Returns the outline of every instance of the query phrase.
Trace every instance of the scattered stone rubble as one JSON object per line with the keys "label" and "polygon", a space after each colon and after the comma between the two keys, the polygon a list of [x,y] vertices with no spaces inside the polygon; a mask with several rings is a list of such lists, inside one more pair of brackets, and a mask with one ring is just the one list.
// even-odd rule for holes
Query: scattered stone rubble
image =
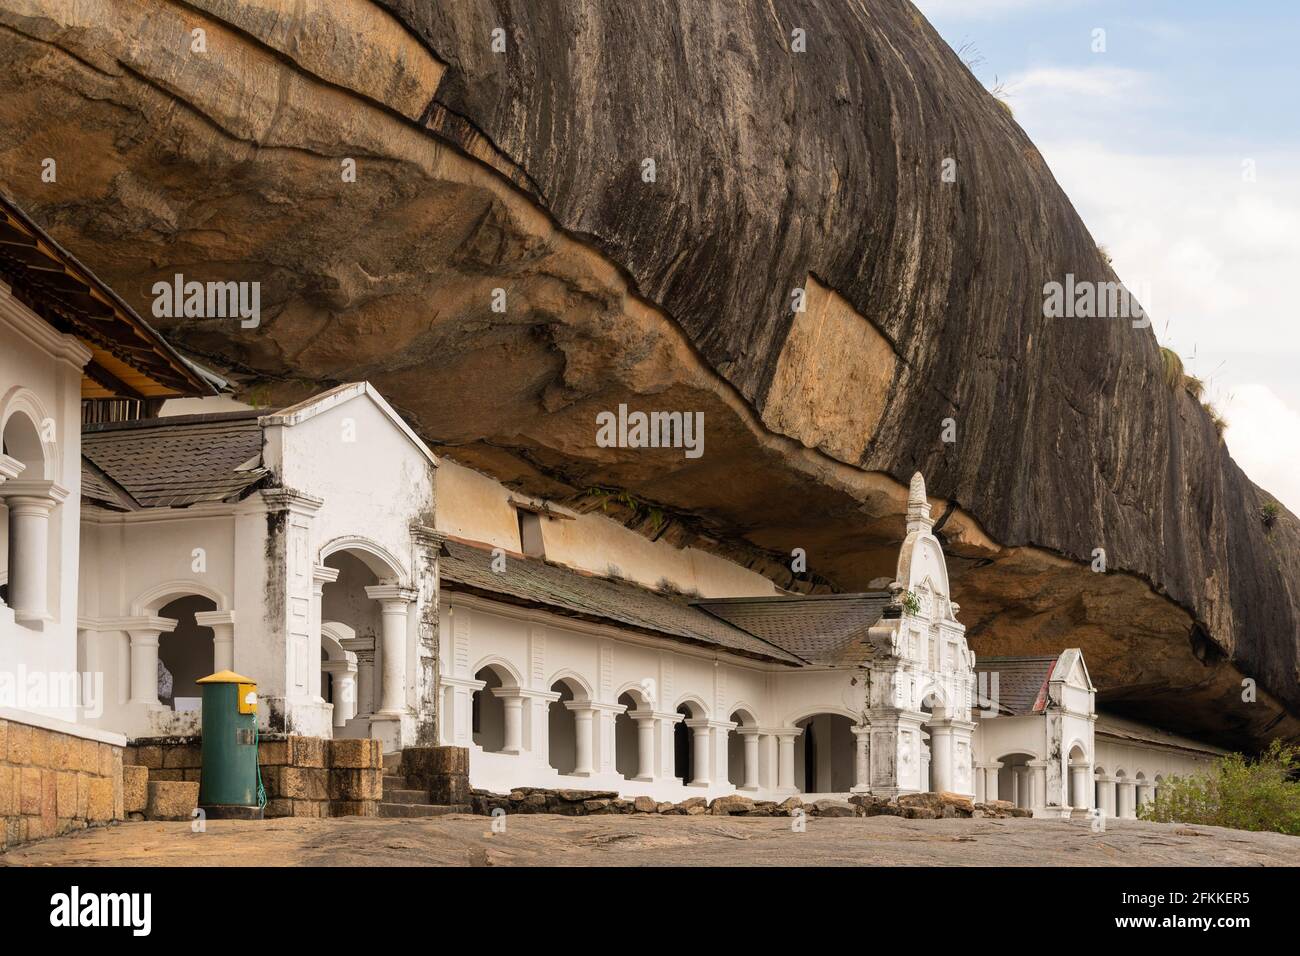
{"label": "scattered stone rubble", "polygon": [[1033,814],[1006,801],[976,803],[969,797],[946,792],[905,794],[891,800],[866,794],[850,796],[847,800],[826,798],[806,803],[797,795],[780,802],[755,800],[743,795],[729,795],[709,800],[699,796],[676,803],[655,801],[652,797],[620,798],[615,791],[560,789],[518,788],[505,795],[479,790],[470,790],[469,805],[475,814],[490,815],[498,808],[510,814],[533,813],[578,816],[612,814],[702,815],[760,817],[789,817],[798,809],[808,816],[839,817],[888,815],[912,819],[1029,817]]}

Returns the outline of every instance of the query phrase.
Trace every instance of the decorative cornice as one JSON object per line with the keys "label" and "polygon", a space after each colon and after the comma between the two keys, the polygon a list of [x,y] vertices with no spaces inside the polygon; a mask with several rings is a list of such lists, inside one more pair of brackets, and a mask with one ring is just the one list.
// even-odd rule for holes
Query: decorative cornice
{"label": "decorative cornice", "polygon": [[295,513],[306,515],[312,515],[324,505],[324,499],[315,497],[293,489],[285,488],[263,488],[259,493],[269,509],[275,511],[289,510]]}

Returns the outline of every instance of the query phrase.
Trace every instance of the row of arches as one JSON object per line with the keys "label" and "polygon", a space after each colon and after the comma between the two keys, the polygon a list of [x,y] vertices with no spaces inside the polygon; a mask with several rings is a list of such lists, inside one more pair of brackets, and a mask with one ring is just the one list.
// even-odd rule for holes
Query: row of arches
{"label": "row of arches", "polygon": [[[794,724],[794,787],[803,792],[847,792],[854,786],[856,744],[851,719],[839,713],[821,713],[802,718]],[[557,675],[548,688],[546,764],[562,775],[591,772],[590,728],[584,725],[596,708],[589,685],[578,675]],[[472,741],[486,753],[518,754],[523,748],[521,693],[517,676],[502,662],[482,664],[473,677],[483,685],[472,694],[471,709]],[[652,776],[653,720],[658,716],[642,691],[631,687],[621,692],[613,708],[614,770],[626,780],[649,780]],[[702,701],[687,697],[672,712],[680,718],[672,724],[672,775],[683,785],[704,781],[713,739],[704,727],[714,726]],[[758,721],[751,708],[743,705],[732,710],[721,726],[726,732],[726,782],[738,788],[758,789]]]}
{"label": "row of arches", "polygon": [[[389,582],[401,580],[402,570],[395,560],[386,559],[378,546],[354,546],[341,539],[322,549],[322,563],[315,567],[316,599],[313,620],[320,630],[319,661],[301,669],[308,679],[297,691],[301,698],[332,704],[335,735],[358,736],[369,732],[365,719],[387,704],[396,713],[405,703],[405,662],[407,643],[407,607],[414,597],[414,591]],[[138,595],[130,607],[132,620],[126,629],[130,642],[131,663],[119,692],[131,702],[181,711],[196,710],[202,693],[198,680],[216,671],[235,668],[235,611],[228,596],[199,581],[177,580],[156,584]],[[345,732],[353,718],[363,720]]]}

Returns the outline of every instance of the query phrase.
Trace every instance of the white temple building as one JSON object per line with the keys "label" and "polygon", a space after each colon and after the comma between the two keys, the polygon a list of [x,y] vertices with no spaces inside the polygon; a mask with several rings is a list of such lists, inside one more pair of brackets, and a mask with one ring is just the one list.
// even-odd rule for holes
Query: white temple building
{"label": "white temple building", "polygon": [[[87,273],[87,296],[38,315],[43,297],[26,260],[63,251],[13,212],[0,236],[15,248],[0,284],[0,532],[0,678],[30,672],[84,678],[79,699],[0,699],[3,719],[72,727],[106,740],[192,734],[199,728],[198,677],[229,668],[258,680],[264,731],[379,738],[387,751],[438,743],[469,748],[471,785],[500,792],[519,786],[614,790],[666,800],[740,793],[759,798],[864,792],[887,796],[932,789],[1015,802],[1045,816],[1069,816],[1097,806],[1130,817],[1167,777],[1203,768],[1219,754],[1214,748],[1100,714],[1081,651],[1063,647],[1057,657],[976,659],[967,644],[921,474],[910,482],[894,579],[886,590],[807,596],[780,591],[771,580],[716,555],[650,540],[597,512],[581,514],[516,492],[493,478],[434,454],[368,382],[342,385],[286,409],[256,409],[211,396],[211,377],[174,353],[123,303]],[[138,337],[118,353],[67,318],[76,307],[109,307],[120,336]],[[139,403],[126,420],[81,422],[82,401],[121,400]]]}

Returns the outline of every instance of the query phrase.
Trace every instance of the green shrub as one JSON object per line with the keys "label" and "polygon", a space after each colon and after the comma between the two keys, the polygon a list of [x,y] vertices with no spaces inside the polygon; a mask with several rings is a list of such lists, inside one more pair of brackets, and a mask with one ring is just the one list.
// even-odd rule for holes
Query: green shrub
{"label": "green shrub", "polygon": [[1271,831],[1300,837],[1300,747],[1286,747],[1275,739],[1267,751],[1257,759],[1250,759],[1240,754],[1231,754],[1218,761],[1212,770],[1192,776],[1168,778],[1158,789],[1156,799],[1140,808],[1138,816],[1143,820],[1209,825],[1256,831]]}

